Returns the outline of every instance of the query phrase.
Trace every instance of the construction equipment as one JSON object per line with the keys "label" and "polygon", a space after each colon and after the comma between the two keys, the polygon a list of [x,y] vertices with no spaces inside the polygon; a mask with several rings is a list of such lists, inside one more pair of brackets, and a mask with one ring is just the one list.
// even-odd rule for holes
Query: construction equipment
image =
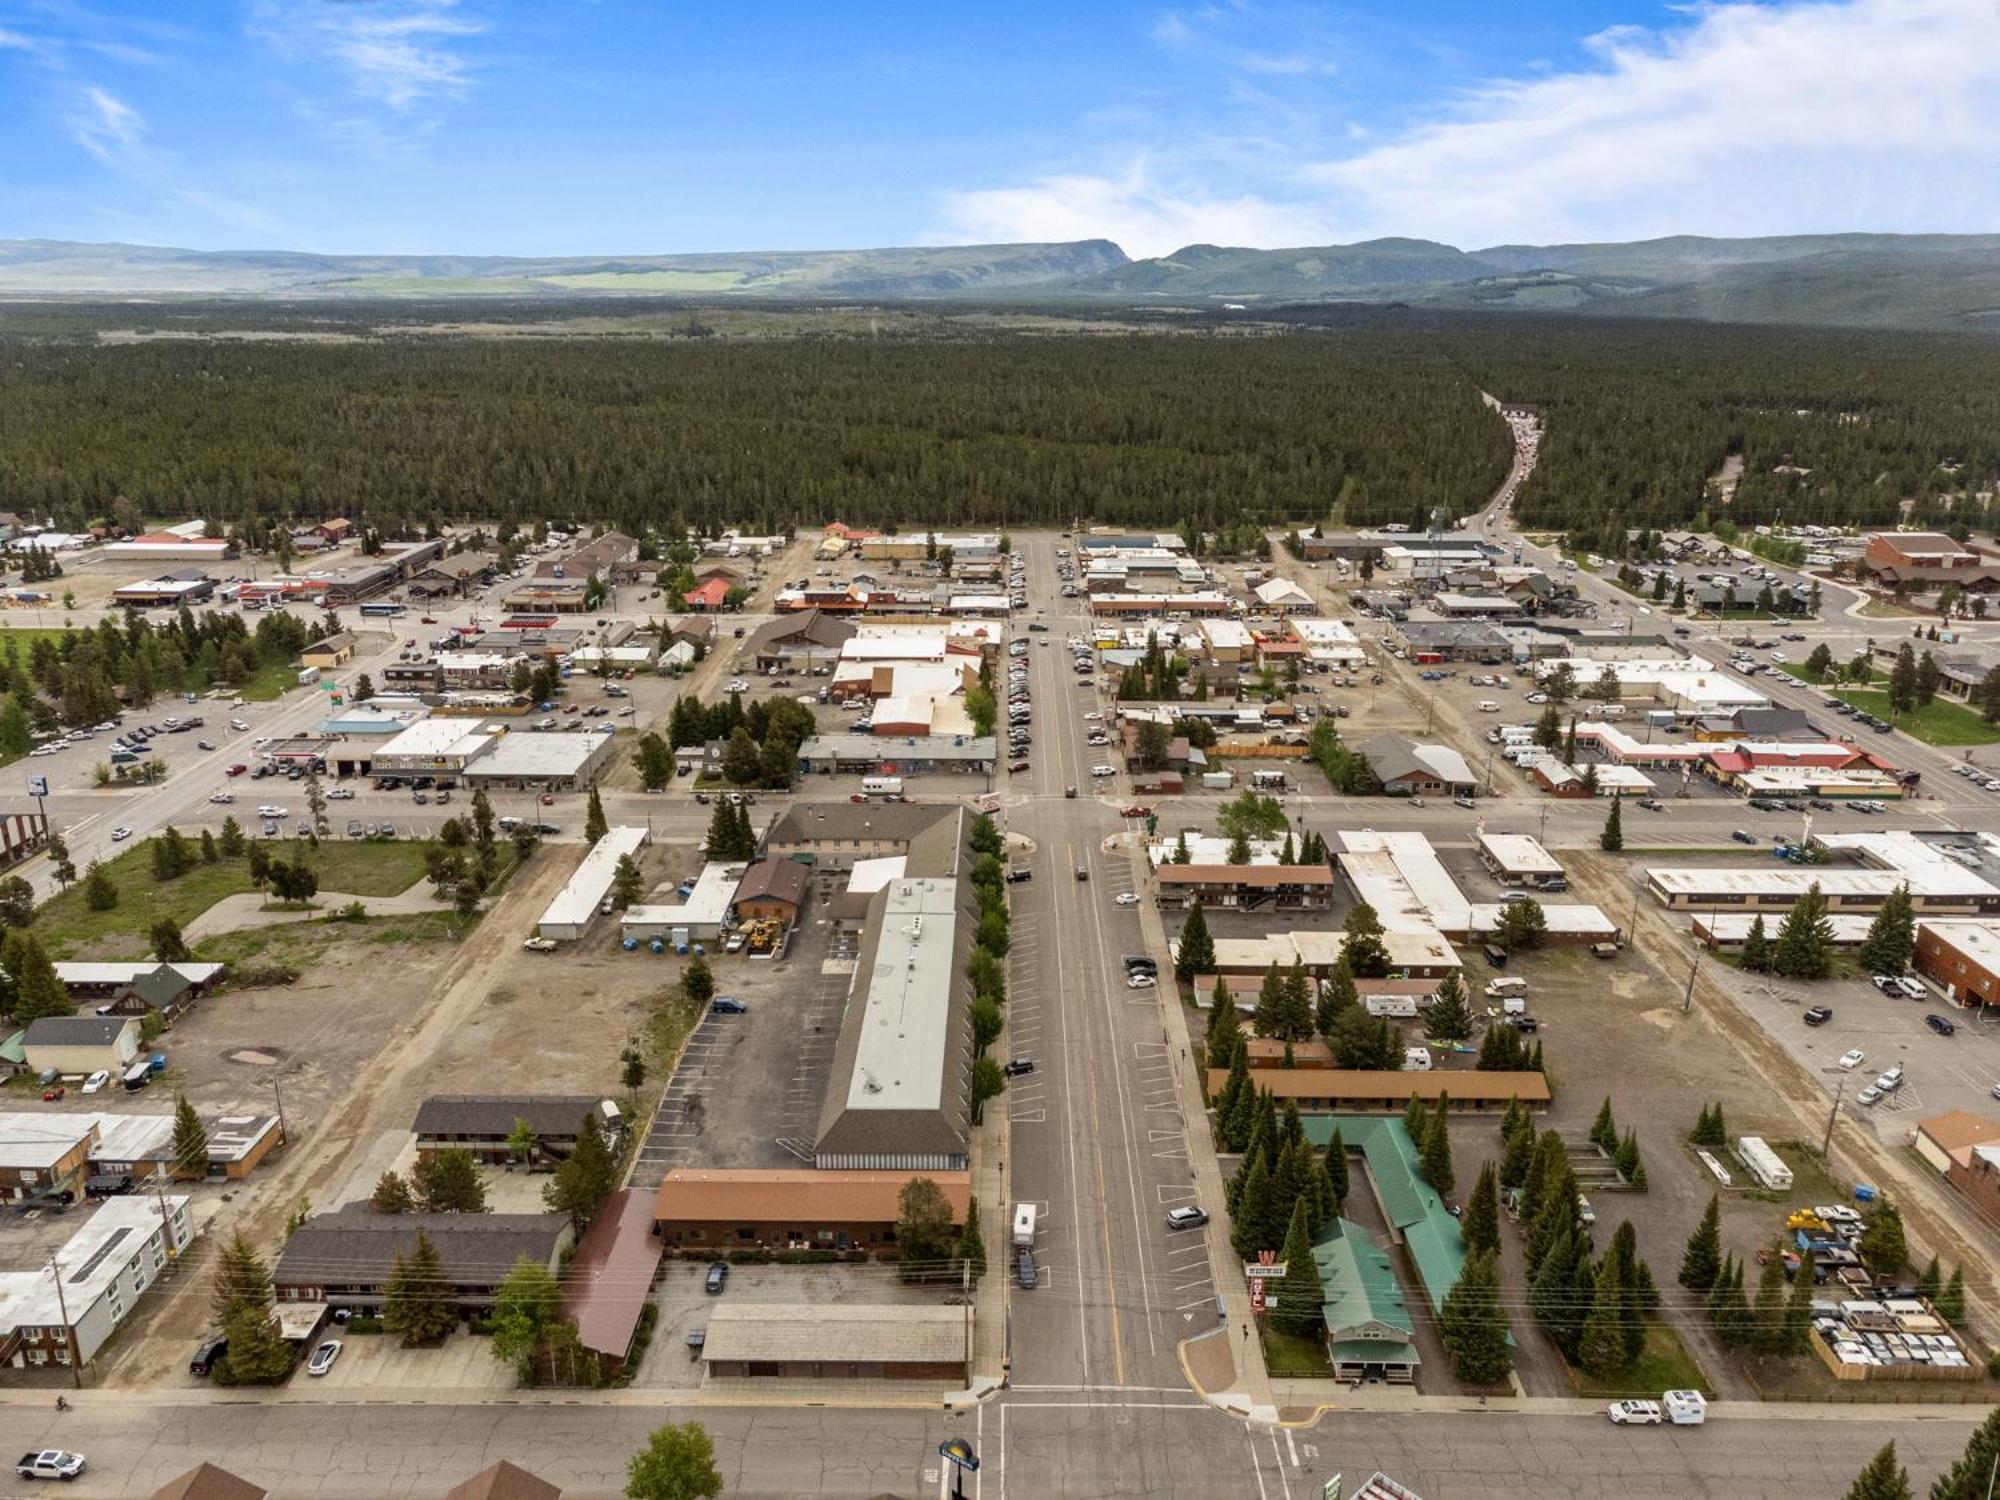
{"label": "construction equipment", "polygon": [[754,955],[768,955],[776,950],[784,931],[784,924],[776,918],[753,919],[743,929],[747,950]]}

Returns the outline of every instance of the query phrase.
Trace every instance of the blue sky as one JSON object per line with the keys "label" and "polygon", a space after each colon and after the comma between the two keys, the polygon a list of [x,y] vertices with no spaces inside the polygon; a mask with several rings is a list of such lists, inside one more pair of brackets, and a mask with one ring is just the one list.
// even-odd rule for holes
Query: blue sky
{"label": "blue sky", "polygon": [[1462,244],[1839,230],[2000,231],[2000,7],[1991,0],[1734,0],[1694,7],[1634,0],[1317,4],[1240,0],[1174,5],[1101,2],[698,5],[618,0],[189,0],[165,4],[0,0],[0,236],[382,253],[589,254],[1107,237],[1142,255],[1197,241],[1276,246],[1409,234]]}

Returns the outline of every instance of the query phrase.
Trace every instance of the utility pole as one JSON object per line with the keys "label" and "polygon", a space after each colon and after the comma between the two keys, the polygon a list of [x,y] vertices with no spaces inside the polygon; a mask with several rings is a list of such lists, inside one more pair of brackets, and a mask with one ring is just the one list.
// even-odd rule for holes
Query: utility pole
{"label": "utility pole", "polygon": [[274,1076],[272,1081],[280,1134],[280,1145],[286,1144],[288,1138],[282,1102],[281,1086],[278,1078]]}
{"label": "utility pole", "polygon": [[1684,1015],[1691,1011],[1693,990],[1699,966],[1700,948],[1698,943],[1694,951],[1689,974],[1682,1009]]}
{"label": "utility pole", "polygon": [[49,1272],[53,1279],[57,1295],[65,1345],[74,1388],[81,1390],[80,1365],[80,1350],[68,1317],[62,1283],[62,1273],[54,1251],[49,1260]]}
{"label": "utility pole", "polygon": [[[1828,1154],[1831,1136],[1844,1095],[1846,1076],[1844,1073],[1838,1081],[1836,1097],[1830,1108],[1820,1150],[1820,1154],[1824,1162]],[[1989,1497],[1991,1492],[1989,1485]]]}

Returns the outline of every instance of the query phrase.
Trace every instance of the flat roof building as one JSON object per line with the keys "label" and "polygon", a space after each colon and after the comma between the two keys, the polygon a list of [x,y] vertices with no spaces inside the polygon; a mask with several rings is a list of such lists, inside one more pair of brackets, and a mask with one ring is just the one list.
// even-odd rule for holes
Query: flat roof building
{"label": "flat roof building", "polygon": [[374,749],[371,764],[374,774],[460,775],[471,762],[490,750],[494,736],[479,726],[453,719],[425,719],[414,723]]}
{"label": "flat roof building", "polygon": [[1913,907],[1919,914],[1985,916],[2000,915],[2000,888],[1951,860],[1912,833],[1900,831],[1821,835],[1818,840],[1831,851],[1852,853],[1869,867],[1656,867],[1646,870],[1647,889],[1669,910],[1786,910],[1817,883],[1832,913],[1873,913],[1900,886],[1907,886]]}
{"label": "flat roof building", "polygon": [[132,1311],[145,1291],[193,1239],[187,1195],[153,1195],[115,1199],[104,1204],[45,1264],[30,1270],[0,1273],[0,1364],[21,1368],[86,1365]]}
{"label": "flat roof building", "polygon": [[811,1305],[730,1301],[711,1310],[701,1356],[708,1380],[750,1377],[815,1380],[831,1377],[898,1380],[930,1380],[957,1387],[965,1381],[970,1352],[969,1323],[962,1309],[939,1305],[822,1303]]}
{"label": "flat roof building", "polygon": [[464,776],[473,785],[502,789],[582,791],[588,788],[612,757],[614,737],[610,731],[586,730],[559,732],[512,732],[503,736],[464,768]]}
{"label": "flat roof building", "polygon": [[1930,920],[1917,924],[1914,960],[1918,972],[1942,988],[1949,999],[1962,1006],[2000,1007],[2000,921],[1970,920]]}
{"label": "flat roof building", "polygon": [[955,1224],[962,1224],[971,1198],[970,1173],[957,1171],[771,1169],[719,1170],[681,1168],[670,1171],[656,1194],[652,1212],[654,1231],[666,1246],[680,1250],[767,1249],[863,1249],[886,1252],[893,1248],[902,1192],[918,1176],[934,1181],[946,1198]]}
{"label": "flat roof building", "polygon": [[644,903],[626,908],[621,919],[622,936],[645,941],[655,938],[668,938],[681,931],[693,942],[712,943],[727,923],[737,888],[746,868],[745,864],[713,862],[706,864],[683,903]]}
{"label": "flat roof building", "polygon": [[574,941],[582,938],[599,914],[600,906],[610,892],[619,860],[626,855],[634,855],[651,841],[646,827],[614,826],[588,850],[574,875],[544,911],[537,928],[541,936],[560,941]]}
{"label": "flat roof building", "polygon": [[1537,885],[1565,879],[1562,865],[1534,836],[1502,833],[1489,833],[1481,829],[1476,835],[1476,847],[1484,864],[1502,883],[1512,885]]}

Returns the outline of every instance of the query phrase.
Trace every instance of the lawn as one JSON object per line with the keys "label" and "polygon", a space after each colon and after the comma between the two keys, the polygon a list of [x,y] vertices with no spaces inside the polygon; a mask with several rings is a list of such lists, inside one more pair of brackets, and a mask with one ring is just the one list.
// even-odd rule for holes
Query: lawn
{"label": "lawn", "polygon": [[[158,882],[153,875],[150,852],[143,840],[104,866],[120,892],[117,904],[106,912],[89,910],[79,884],[55,896],[39,909],[34,927],[53,958],[89,955],[96,957],[140,956],[147,949],[150,926],[167,917],[183,927],[224,897],[253,890],[246,858],[224,859],[212,865],[199,865],[174,881]],[[400,893],[424,877],[424,844],[416,842],[345,842],[323,841],[315,861],[323,890],[385,896]],[[288,841],[276,851],[290,859],[293,849]]]}
{"label": "lawn", "polygon": [[1713,1394],[1699,1366],[1685,1348],[1672,1328],[1664,1323],[1649,1324],[1645,1346],[1638,1360],[1623,1370],[1601,1378],[1573,1366],[1569,1371],[1571,1383],[1578,1395],[1586,1397],[1643,1397],[1657,1400],[1663,1390],[1696,1389]]}
{"label": "lawn", "polygon": [[[1990,724],[1976,711],[1942,698],[1934,698],[1930,704],[1898,717],[1891,717],[1887,690],[1879,688],[1862,688],[1816,682],[1801,664],[1785,664],[1783,670],[1803,683],[1842,699],[1856,708],[1890,720],[1896,727],[1933,746],[1949,747],[2000,743],[2000,725]],[[1871,680],[1880,684],[1887,679],[1878,671]]]}
{"label": "lawn", "polygon": [[1266,1318],[1260,1325],[1268,1371],[1271,1376],[1285,1378],[1332,1378],[1333,1372],[1324,1344],[1313,1338],[1303,1337],[1277,1329]]}

